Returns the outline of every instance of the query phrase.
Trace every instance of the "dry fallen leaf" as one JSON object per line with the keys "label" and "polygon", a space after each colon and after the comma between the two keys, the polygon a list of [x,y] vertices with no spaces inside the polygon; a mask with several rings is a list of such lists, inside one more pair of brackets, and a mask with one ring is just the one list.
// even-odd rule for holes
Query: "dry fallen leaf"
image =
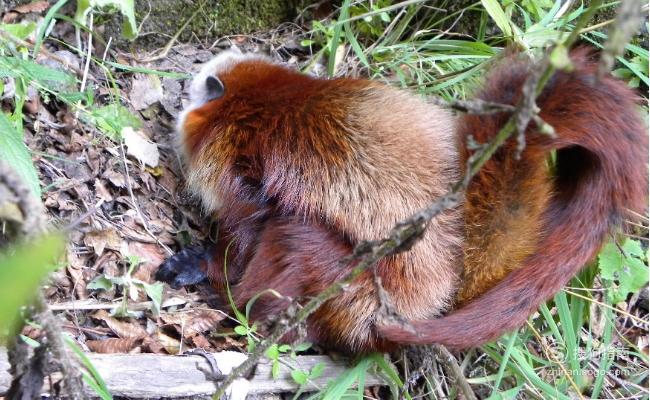
{"label": "dry fallen leaf", "polygon": [[203,335],[196,335],[191,339],[195,347],[204,349],[204,350],[208,349],[212,349],[212,345],[207,338]]}
{"label": "dry fallen leaf", "polygon": [[157,144],[152,142],[140,131],[136,131],[129,127],[125,127],[121,132],[124,139],[124,142],[127,148],[127,154],[132,156],[139,160],[142,163],[150,167],[157,167],[159,162],[159,153]]}
{"label": "dry fallen leaf", "polygon": [[159,101],[163,98],[163,89],[159,76],[148,74],[136,74],[136,76],[132,81],[132,86],[129,94],[129,98],[134,108],[139,111],[145,109],[151,105]]}
{"label": "dry fallen leaf", "polygon": [[142,262],[138,267],[136,271],[133,275],[136,278],[149,283],[153,282],[152,276],[153,274],[167,257],[166,253],[162,249],[158,244],[144,243],[132,241],[128,245],[128,256],[137,256]]}
{"label": "dry fallen leaf", "polygon": [[30,13],[40,13],[48,9],[50,6],[49,2],[45,0],[41,0],[43,1],[38,1],[29,3],[15,7],[12,11],[23,14]]}
{"label": "dry fallen leaf", "polygon": [[101,180],[97,179],[95,179],[94,184],[96,195],[96,197],[102,199],[106,202],[110,202],[113,201],[113,197]]}
{"label": "dry fallen leaf", "polygon": [[99,310],[92,316],[95,318],[101,320],[117,335],[121,338],[128,338],[137,339],[147,337],[148,335],[145,329],[136,321],[131,322],[121,321],[111,316],[104,310]]}
{"label": "dry fallen leaf", "polygon": [[172,327],[180,334],[182,333],[183,337],[188,338],[201,333],[210,331],[215,329],[219,326],[219,322],[227,317],[224,313],[216,310],[195,309],[186,311],[161,315],[160,318],[165,325]]}
{"label": "dry fallen leaf", "polygon": [[88,246],[92,247],[97,256],[101,256],[105,248],[113,250],[119,250],[122,242],[122,240],[115,229],[111,228],[97,231],[88,232],[84,238],[84,243]]}
{"label": "dry fallen leaf", "polygon": [[158,354],[167,354],[167,352],[162,344],[156,338],[149,336],[148,336],[144,338],[143,342],[143,346],[145,350],[151,353]]}
{"label": "dry fallen leaf", "polygon": [[165,349],[169,354],[178,354],[180,351],[181,345],[180,341],[165,334],[159,331],[158,330],[156,337],[159,342]]}
{"label": "dry fallen leaf", "polygon": [[110,354],[111,353],[128,353],[135,349],[141,341],[141,339],[131,338],[108,338],[110,339],[98,340],[90,340],[86,341],[86,344],[91,351],[98,353]]}
{"label": "dry fallen leaf", "polygon": [[183,333],[185,337],[191,337],[198,334],[216,329],[221,321],[226,317],[224,313],[214,310],[197,310],[186,314],[187,314],[187,318],[185,322]]}
{"label": "dry fallen leaf", "polygon": [[72,279],[74,283],[75,292],[78,299],[86,299],[87,297],[86,282],[83,276],[83,269],[79,268],[72,265],[68,265],[66,269],[68,273]]}

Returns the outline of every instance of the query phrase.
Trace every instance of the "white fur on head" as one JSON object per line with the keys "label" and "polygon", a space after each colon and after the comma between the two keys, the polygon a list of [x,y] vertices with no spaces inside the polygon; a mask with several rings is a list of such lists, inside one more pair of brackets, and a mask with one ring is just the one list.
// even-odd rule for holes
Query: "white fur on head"
{"label": "white fur on head", "polygon": [[[186,157],[190,155],[182,144],[182,138],[185,134],[184,127],[187,116],[190,112],[204,105],[209,99],[206,82],[207,78],[211,76],[219,78],[219,76],[229,71],[238,63],[249,60],[263,60],[268,62],[270,60],[264,56],[250,53],[246,54],[241,53],[237,48],[233,47],[220,53],[208,62],[204,64],[192,80],[189,91],[190,102],[179,115],[177,121],[178,143]],[[205,209],[210,212],[217,210],[222,204],[221,197],[217,192],[214,185],[205,185],[215,177],[213,173],[215,166],[211,165],[211,159],[199,161],[193,168],[188,169],[187,184],[192,192],[199,194]],[[224,89],[227,95],[229,89],[226,85]]]}
{"label": "white fur on head", "polygon": [[[222,74],[227,72],[240,62],[248,60],[269,60],[261,55],[250,53],[243,54],[235,46],[230,49],[223,51],[202,66],[200,71],[196,74],[192,80],[189,91],[190,102],[179,115],[177,122],[178,133],[183,134],[183,126],[188,113],[200,107],[206,103],[208,97],[206,83],[206,79],[210,76],[218,77]],[[224,92],[228,92],[227,86]]]}

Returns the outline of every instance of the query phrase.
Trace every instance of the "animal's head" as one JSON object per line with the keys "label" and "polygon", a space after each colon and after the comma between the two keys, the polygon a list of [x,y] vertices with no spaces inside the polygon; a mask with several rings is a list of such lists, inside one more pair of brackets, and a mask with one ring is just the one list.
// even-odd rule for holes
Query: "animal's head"
{"label": "animal's head", "polygon": [[191,190],[201,195],[204,205],[208,211],[214,211],[223,204],[224,194],[237,195],[253,189],[255,184],[260,184],[267,164],[278,159],[276,150],[278,146],[285,148],[294,141],[300,125],[297,115],[317,115],[304,111],[313,108],[308,98],[321,98],[318,90],[331,81],[313,79],[276,63],[264,56],[242,53],[230,50],[221,53],[203,66],[192,82],[190,88],[190,103],[179,116],[177,128],[179,133],[180,144],[189,167],[188,182]]}
{"label": "animal's head", "polygon": [[249,85],[254,85],[255,77],[251,67],[256,65],[271,66],[272,62],[264,56],[249,53],[245,54],[235,50],[227,50],[220,53],[211,60],[203,65],[201,69],[192,80],[189,91],[189,103],[178,117],[177,128],[183,148],[187,156],[191,159],[194,154],[194,146],[200,142],[202,137],[207,136],[212,127],[221,119],[226,117],[222,112],[220,116],[215,110],[221,110],[224,102],[233,98],[238,88],[247,81]]}

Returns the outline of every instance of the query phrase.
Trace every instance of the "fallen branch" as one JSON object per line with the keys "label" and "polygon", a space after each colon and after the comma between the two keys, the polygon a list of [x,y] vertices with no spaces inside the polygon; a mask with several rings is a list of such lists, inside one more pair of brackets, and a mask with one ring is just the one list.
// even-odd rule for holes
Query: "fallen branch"
{"label": "fallen branch", "polygon": [[[207,372],[211,369],[209,361],[200,355],[172,356],[149,354],[90,354],[88,357],[105,382],[111,394],[115,396],[137,399],[146,398],[166,398],[198,396],[210,396],[216,392],[217,384]],[[290,375],[293,369],[307,372],[320,363],[326,365],[322,376],[310,380],[304,387],[305,392],[321,391],[328,382],[344,373],[348,367],[347,360],[333,360],[326,356],[299,356],[294,359],[290,357],[281,357],[278,377],[274,379],[271,373],[272,364],[267,360],[259,363],[253,375],[239,381],[232,399],[238,399],[250,395],[287,392],[296,392],[299,388]],[[238,352],[227,351],[206,354],[213,359],[216,366],[222,373],[227,373],[246,359],[246,355]],[[6,395],[12,377],[6,371],[9,366],[6,352],[0,348],[0,396]],[[364,383],[366,387],[371,386],[383,385],[385,381],[369,372]],[[83,392],[88,396],[97,395],[86,385]],[[52,377],[54,385],[61,378],[60,374]],[[48,393],[45,387],[43,394]]]}

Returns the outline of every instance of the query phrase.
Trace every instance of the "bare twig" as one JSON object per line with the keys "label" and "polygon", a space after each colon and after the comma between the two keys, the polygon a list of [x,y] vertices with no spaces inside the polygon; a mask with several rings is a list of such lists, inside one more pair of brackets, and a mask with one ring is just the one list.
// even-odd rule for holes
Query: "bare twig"
{"label": "bare twig", "polygon": [[458,387],[466,400],[475,400],[477,399],[462,371],[455,357],[444,346],[434,345],[430,348],[440,363],[442,363],[443,367],[446,372],[448,377],[452,378],[452,382]]}
{"label": "bare twig", "polygon": [[598,73],[599,77],[603,76],[611,70],[614,64],[615,58],[623,53],[626,45],[635,33],[647,14],[642,11],[643,5],[641,1],[637,0],[622,0],[618,9],[613,28],[609,31],[608,39],[604,46],[599,66]]}
{"label": "bare twig", "polygon": [[130,176],[123,142],[121,142],[120,145],[122,159],[125,171],[126,179],[126,185],[134,207],[142,225],[145,230],[154,241],[159,245],[170,255],[174,254],[172,250],[168,246],[161,242],[159,238],[151,232],[145,219],[140,209],[136,198],[133,192],[132,187],[130,180]]}
{"label": "bare twig", "polygon": [[94,18],[92,13],[90,13],[89,24],[88,42],[87,47],[87,53],[83,73],[82,80],[80,88],[80,92],[84,92],[89,69],[90,63],[92,56],[92,31]]}
{"label": "bare twig", "polygon": [[438,96],[432,96],[428,98],[428,102],[446,108],[448,108],[465,113],[479,115],[490,114],[502,112],[513,112],[517,109],[511,105],[486,101],[478,99],[470,100],[457,100],[447,101]]}
{"label": "bare twig", "polygon": [[161,59],[167,56],[169,52],[178,39],[182,33],[189,25],[195,18],[202,9],[204,4],[204,2],[199,5],[193,13],[183,24],[178,30],[170,39],[166,44],[156,55],[152,56],[142,59],[135,59],[141,63],[148,63],[156,61]]}

